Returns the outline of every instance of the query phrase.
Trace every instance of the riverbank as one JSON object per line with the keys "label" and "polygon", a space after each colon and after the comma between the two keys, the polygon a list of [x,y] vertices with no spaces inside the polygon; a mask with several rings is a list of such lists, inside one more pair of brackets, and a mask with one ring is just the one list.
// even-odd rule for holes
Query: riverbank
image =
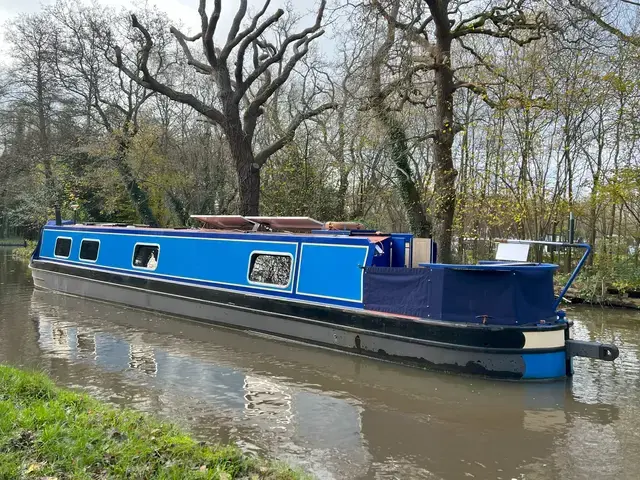
{"label": "riverbank", "polygon": [[[622,293],[612,294],[613,293],[595,294],[585,292],[577,288],[570,288],[564,296],[563,303],[568,304],[584,304],[604,307],[640,310],[640,299],[631,297],[627,294]],[[556,296],[561,289],[559,286],[556,290]]]}
{"label": "riverbank", "polygon": [[11,248],[16,247],[26,247],[28,241],[20,238],[0,238],[0,247],[7,247]]}
{"label": "riverbank", "polygon": [[161,422],[141,413],[104,404],[86,395],[59,388],[42,373],[27,372],[0,364],[0,479],[17,478],[61,479],[67,478],[186,479],[247,479],[294,480],[303,478],[302,474],[265,460],[246,456],[237,447],[204,444],[195,441],[174,426]]}
{"label": "riverbank", "polygon": [[21,247],[14,248],[12,251],[12,256],[17,259],[28,261],[30,258],[38,242],[32,241],[25,241],[25,245]]}
{"label": "riverbank", "polygon": [[[584,304],[605,307],[640,310],[640,290],[634,271],[632,276],[625,272],[610,273],[606,275],[597,270],[583,272],[564,295],[562,303],[567,304]],[[558,295],[568,280],[568,274],[560,274],[555,276],[555,294]]]}

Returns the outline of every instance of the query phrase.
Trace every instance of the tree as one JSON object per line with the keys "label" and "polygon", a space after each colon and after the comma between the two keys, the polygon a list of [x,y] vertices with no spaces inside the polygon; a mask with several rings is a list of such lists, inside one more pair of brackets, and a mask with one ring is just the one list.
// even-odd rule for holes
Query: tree
{"label": "tree", "polygon": [[[60,1],[49,11],[59,27],[59,48],[55,69],[58,80],[69,94],[83,105],[85,135],[90,136],[96,133],[94,125],[106,132],[113,147],[111,156],[133,205],[142,222],[153,225],[159,224],[149,202],[149,194],[141,183],[127,158],[132,140],[139,131],[139,119],[142,109],[155,92],[146,89],[105,61],[106,46],[118,33],[118,26],[127,23],[129,18],[112,14],[108,9],[88,8],[77,3]],[[144,11],[146,22],[152,24],[157,37],[162,38],[156,45],[153,72],[155,76],[166,73],[169,63],[166,48],[169,39],[162,36],[167,20],[155,11]],[[119,36],[118,41],[126,41],[134,45],[138,39]]]}
{"label": "tree", "polygon": [[[395,165],[396,179],[412,232],[420,237],[430,237],[432,233],[432,226],[426,214],[420,193],[415,182],[410,162],[409,142],[404,127],[388,104],[389,97],[399,85],[391,84],[382,87],[383,75],[382,68],[391,61],[390,52],[396,38],[397,18],[399,10],[400,2],[396,1],[390,14],[385,16],[387,22],[386,37],[375,53],[371,62],[370,107],[373,111],[378,121],[382,124],[387,136],[392,160]],[[401,75],[400,84],[407,78],[411,78],[413,73],[418,72],[410,68],[408,75]]]}
{"label": "tree", "polygon": [[547,25],[545,13],[536,11],[534,0],[501,0],[474,8],[467,0],[372,0],[372,4],[382,16],[406,34],[400,41],[410,42],[419,49],[415,61],[422,64],[413,69],[416,74],[425,70],[433,71],[433,89],[435,93],[435,113],[433,137],[435,170],[434,187],[436,194],[436,240],[439,244],[440,257],[443,262],[450,262],[452,258],[452,239],[456,202],[455,182],[457,174],[453,160],[453,148],[455,135],[462,130],[454,118],[455,91],[465,88],[479,95],[490,103],[485,86],[459,78],[462,70],[453,66],[453,44],[472,53],[480,67],[491,68],[491,62],[487,55],[479,54],[470,43],[474,37],[490,37],[508,40],[521,46],[541,38]]}
{"label": "tree", "polygon": [[632,0],[620,0],[611,2],[609,1],[600,6],[598,2],[581,0],[569,0],[569,4],[583,16],[577,18],[572,15],[572,21],[579,21],[584,19],[595,23],[605,31],[615,36],[624,42],[631,44],[637,47],[640,46],[640,36],[634,33],[625,33],[622,28],[616,25],[614,21],[607,19],[611,13],[617,13],[623,10],[627,10],[640,7],[640,2]]}
{"label": "tree", "polygon": [[[321,26],[326,0],[322,0],[314,25],[280,39],[275,44],[266,39],[266,32],[285,14],[282,9],[263,19],[271,0],[266,0],[262,8],[253,18],[246,28],[240,29],[247,11],[247,0],[242,0],[231,25],[224,45],[216,47],[214,38],[221,12],[221,0],[215,0],[212,14],[208,16],[206,10],[206,0],[200,0],[198,11],[201,19],[201,31],[193,36],[187,36],[172,26],[171,32],[180,45],[189,64],[199,73],[206,75],[215,84],[217,91],[217,102],[207,102],[190,93],[179,91],[160,81],[149,68],[148,61],[155,44],[147,27],[140,23],[135,15],[131,16],[132,26],[139,31],[145,43],[135,56],[135,60],[127,62],[121,47],[115,44],[113,63],[130,78],[143,87],[167,96],[173,100],[188,105],[222,128],[228,141],[231,155],[234,160],[239,184],[240,202],[240,213],[256,215],[259,211],[260,179],[260,170],[270,156],[285,146],[293,137],[298,126],[308,119],[334,107],[333,101],[314,107],[302,103],[302,107],[279,138],[258,152],[254,152],[254,135],[267,103],[282,85],[287,81],[299,62],[308,52],[311,42],[323,34]],[[202,44],[203,59],[193,55],[189,43],[200,40]],[[252,52],[251,65],[247,72],[245,58],[248,50]],[[229,63],[231,55],[235,54],[235,69],[231,69]]]}
{"label": "tree", "polygon": [[11,53],[14,61],[11,74],[11,81],[7,88],[11,90],[20,113],[22,125],[19,137],[23,137],[30,131],[37,132],[37,142],[30,148],[32,155],[30,159],[32,168],[37,166],[41,167],[44,178],[44,199],[47,207],[51,208],[60,201],[60,189],[56,182],[53,161],[53,148],[51,142],[52,124],[55,113],[55,105],[59,100],[59,90],[53,67],[57,51],[57,33],[48,26],[44,14],[23,15],[9,25],[7,39],[12,45]]}

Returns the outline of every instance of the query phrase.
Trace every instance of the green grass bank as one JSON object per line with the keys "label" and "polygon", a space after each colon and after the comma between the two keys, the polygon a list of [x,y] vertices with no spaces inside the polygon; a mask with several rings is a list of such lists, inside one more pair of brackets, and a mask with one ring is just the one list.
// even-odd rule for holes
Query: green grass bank
{"label": "green grass bank", "polygon": [[57,387],[46,375],[0,365],[0,479],[58,479],[218,479],[222,480],[243,479],[295,480],[308,477],[287,467],[262,459],[246,456],[237,447],[205,444],[194,440],[174,426],[160,421],[141,413],[108,405],[86,395]]}

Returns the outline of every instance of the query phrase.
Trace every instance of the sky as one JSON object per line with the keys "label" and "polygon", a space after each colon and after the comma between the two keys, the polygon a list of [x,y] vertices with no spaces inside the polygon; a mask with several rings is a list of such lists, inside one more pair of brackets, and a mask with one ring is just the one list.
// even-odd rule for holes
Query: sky
{"label": "sky", "polygon": [[[147,0],[148,5],[154,5],[167,14],[169,18],[184,26],[184,34],[192,35],[199,31],[200,19],[197,11],[199,0]],[[0,0],[0,27],[21,13],[34,13],[39,11],[43,5],[52,4],[55,0]],[[218,24],[218,31],[216,37],[226,38],[227,30],[237,10],[240,0],[222,0],[221,18]],[[135,3],[141,3],[146,0],[96,0],[97,3],[135,11]],[[310,12],[319,2],[315,0],[293,0],[288,3],[293,6],[294,10],[302,14]],[[255,12],[263,6],[265,0],[248,0],[248,13]],[[286,6],[287,0],[272,0],[266,15],[275,12],[278,8]],[[6,44],[3,37],[0,41],[0,59],[6,62]],[[209,0],[207,11],[210,15],[213,8],[213,0]],[[311,18],[305,24],[310,23]],[[87,3],[91,1],[82,0]]]}
{"label": "sky", "polygon": [[[186,25],[197,27],[199,18],[197,12],[199,0],[150,0],[148,3],[157,7],[167,13],[170,18],[180,20]],[[22,12],[31,13],[37,12],[43,5],[55,3],[51,0],[0,0],[0,25]],[[222,5],[221,25],[229,24],[237,9],[239,0],[223,0]],[[138,2],[130,0],[97,0],[99,4],[130,8]],[[316,4],[316,0],[297,0],[290,2],[299,12],[306,12]],[[285,4],[286,0],[272,0],[268,11],[274,11]],[[255,10],[263,5],[263,0],[248,0],[249,10]],[[213,1],[209,0],[208,5],[208,13],[213,9]]]}

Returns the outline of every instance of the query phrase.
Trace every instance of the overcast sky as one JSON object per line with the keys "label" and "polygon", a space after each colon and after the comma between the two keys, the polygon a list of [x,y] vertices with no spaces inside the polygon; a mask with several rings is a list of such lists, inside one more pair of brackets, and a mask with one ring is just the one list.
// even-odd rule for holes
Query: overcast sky
{"label": "overcast sky", "polygon": [[[197,11],[199,0],[147,0],[150,5],[154,5],[167,14],[170,19],[179,22],[186,27],[184,33],[191,35],[198,31],[199,17]],[[54,0],[0,0],[0,25],[3,25],[20,13],[34,13],[40,10],[43,5],[55,3]],[[217,29],[222,37],[226,37],[227,30],[237,10],[240,0],[222,0],[222,7],[221,18]],[[135,4],[142,4],[145,0],[95,0],[101,4],[114,6],[118,8],[135,10]],[[300,14],[306,14],[319,4],[319,0],[295,0],[289,2]],[[265,0],[248,0],[248,12],[254,12],[263,6]],[[286,0],[271,0],[268,12],[273,12],[286,4]],[[0,46],[0,58],[6,61],[6,49],[3,37]],[[207,10],[210,15],[213,8],[213,0],[209,0]],[[92,3],[87,0],[82,0],[86,3]],[[311,18],[305,24],[310,22]]]}

